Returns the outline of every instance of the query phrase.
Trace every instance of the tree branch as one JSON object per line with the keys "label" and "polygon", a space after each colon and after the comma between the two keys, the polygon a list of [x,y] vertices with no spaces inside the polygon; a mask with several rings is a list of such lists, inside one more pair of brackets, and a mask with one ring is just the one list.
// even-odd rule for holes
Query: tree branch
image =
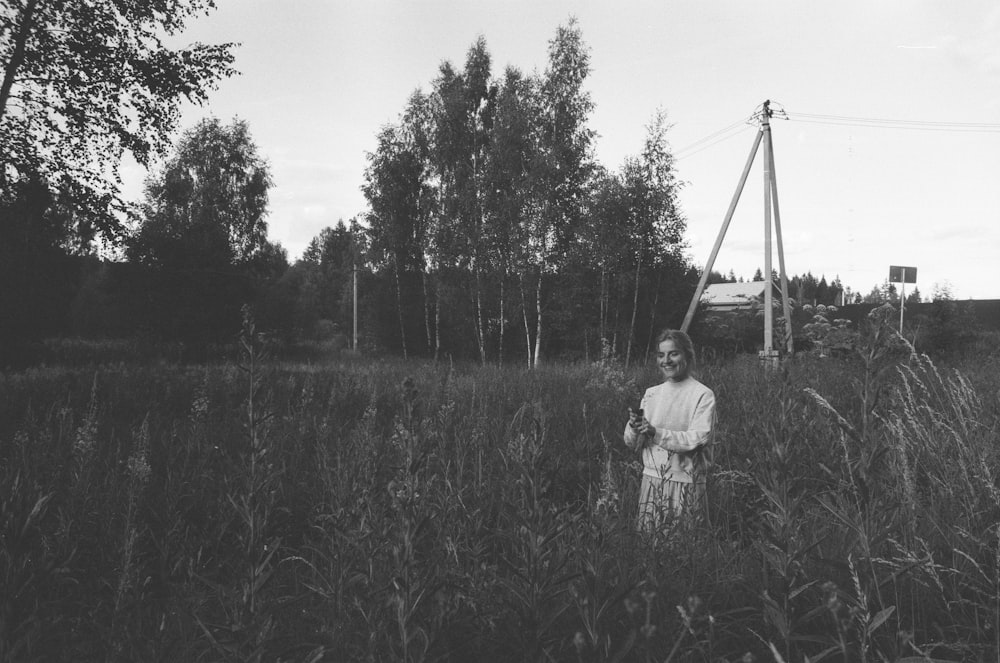
{"label": "tree branch", "polygon": [[0,85],[0,121],[4,116],[8,100],[17,72],[24,60],[27,39],[29,34],[37,0],[28,0],[22,11],[21,21],[15,39],[15,46],[10,59],[5,67],[3,81]]}

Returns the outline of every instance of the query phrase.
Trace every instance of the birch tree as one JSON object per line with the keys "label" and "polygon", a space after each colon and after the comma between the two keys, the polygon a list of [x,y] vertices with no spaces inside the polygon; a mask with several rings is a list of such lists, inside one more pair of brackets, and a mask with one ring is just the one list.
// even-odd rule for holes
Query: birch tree
{"label": "birch tree", "polygon": [[[489,244],[495,260],[495,272],[499,281],[498,304],[498,361],[503,364],[508,302],[508,284],[519,261],[524,262],[523,249],[526,245],[524,220],[530,207],[531,185],[530,165],[538,161],[535,152],[537,145],[532,139],[532,98],[537,95],[535,80],[526,77],[516,68],[508,67],[499,87],[485,171],[484,199],[489,216],[487,221]],[[531,346],[528,342],[528,364],[531,365]],[[530,331],[526,323],[526,338],[530,339]]]}
{"label": "birch tree", "polygon": [[[626,364],[630,361],[635,337],[642,268],[649,261],[654,268],[659,263],[680,261],[681,243],[686,224],[678,209],[677,198],[677,183],[673,164],[674,160],[667,139],[668,124],[665,112],[661,108],[647,126],[647,131],[642,151],[638,158],[627,160],[623,170],[624,185],[629,199],[627,224],[634,249],[634,271],[632,311],[626,346]],[[652,310],[655,312],[659,288],[655,286]]]}
{"label": "birch tree", "polygon": [[535,349],[530,353],[532,366],[541,364],[545,328],[544,301],[546,276],[556,270],[581,218],[593,170],[592,151],[593,131],[586,126],[594,104],[583,86],[590,71],[590,57],[575,19],[571,19],[566,26],[560,26],[548,49],[549,63],[540,83],[536,118],[537,124],[533,132],[538,157],[532,167],[534,198],[526,216],[530,266],[534,272],[534,338],[526,339]]}
{"label": "birch tree", "polygon": [[378,134],[376,151],[367,154],[368,164],[365,172],[362,190],[369,204],[368,224],[372,240],[372,252],[392,270],[402,353],[405,359],[409,353],[406,318],[404,307],[404,289],[419,260],[420,250],[420,224],[423,164],[407,143],[397,126],[386,126]]}

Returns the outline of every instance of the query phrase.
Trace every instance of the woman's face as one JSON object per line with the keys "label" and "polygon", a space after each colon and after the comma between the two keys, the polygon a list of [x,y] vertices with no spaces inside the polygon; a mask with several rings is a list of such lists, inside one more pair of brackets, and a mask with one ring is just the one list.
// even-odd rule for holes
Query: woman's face
{"label": "woman's face", "polygon": [[660,343],[657,350],[657,364],[661,372],[666,380],[676,381],[680,381],[686,378],[688,373],[688,363],[683,351],[676,346],[673,340],[668,339]]}

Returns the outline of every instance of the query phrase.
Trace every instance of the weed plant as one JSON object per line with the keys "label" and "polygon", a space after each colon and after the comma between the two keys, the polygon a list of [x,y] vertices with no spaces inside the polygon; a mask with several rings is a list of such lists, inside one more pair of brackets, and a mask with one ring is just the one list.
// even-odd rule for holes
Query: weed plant
{"label": "weed plant", "polygon": [[647,367],[627,370],[612,360],[532,370],[389,361],[296,364],[270,360],[250,318],[244,326],[238,362],[209,366],[134,364],[40,368],[0,376],[0,661],[866,661],[995,661],[1000,653],[1000,501],[996,354],[966,366],[946,368],[915,354],[891,332],[891,321],[875,314],[851,356],[801,357],[773,371],[744,358],[703,366],[698,377],[718,395],[718,424],[709,480],[709,515],[701,522],[677,522],[649,536],[633,525],[641,465],[621,442],[625,409],[657,378]]}

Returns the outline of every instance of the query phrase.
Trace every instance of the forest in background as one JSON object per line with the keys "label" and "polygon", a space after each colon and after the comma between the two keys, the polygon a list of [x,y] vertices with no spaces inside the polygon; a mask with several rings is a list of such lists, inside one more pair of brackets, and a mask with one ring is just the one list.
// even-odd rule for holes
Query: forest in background
{"label": "forest in background", "polygon": [[[251,305],[259,325],[284,347],[311,345],[337,351],[353,342],[355,282],[359,349],[369,353],[537,365],[545,359],[575,360],[613,355],[627,362],[644,356],[659,328],[679,325],[701,273],[686,252],[686,221],[677,201],[678,181],[668,137],[670,123],[661,109],[650,119],[643,144],[615,170],[596,162],[588,119],[594,105],[585,87],[590,52],[572,19],[550,40],[545,70],[528,76],[512,66],[496,74],[484,38],[474,41],[461,68],[445,60],[427,90],[415,89],[397,119],[379,132],[363,178],[368,210],[319,232],[293,263],[284,248],[268,239],[268,200],[273,186],[266,157],[258,152],[246,121],[201,120],[168,149],[174,115],[151,110],[176,103],[176,90],[153,88],[162,98],[147,100],[153,124],[130,128],[125,117],[101,127],[107,103],[84,86],[74,92],[90,114],[79,120],[70,107],[40,110],[43,115],[63,114],[94,133],[89,157],[73,151],[74,142],[54,127],[4,147],[0,220],[0,359],[5,366],[41,361],[55,338],[127,341],[171,349],[176,358],[205,361],[237,337],[243,306]],[[121,202],[110,185],[119,163],[113,160],[94,170],[103,142],[113,139],[152,165],[157,148],[167,156],[150,171],[140,203]],[[885,282],[865,297],[809,273],[789,277],[796,304],[830,305],[844,301],[897,301],[894,285]],[[756,310],[746,319],[692,329],[703,343],[730,351],[751,350],[763,327]],[[184,84],[204,94],[215,78],[231,74],[226,44],[200,54],[203,64]],[[0,118],[4,132],[35,127],[12,104]],[[22,111],[43,95],[13,76]],[[38,54],[22,58],[24,68],[53,66]],[[34,17],[80,25],[88,15]],[[709,283],[742,280],[732,272],[712,274]],[[812,320],[799,309],[797,333]],[[127,89],[139,84],[126,76],[117,83]],[[69,43],[60,45],[71,55],[80,50]],[[75,62],[84,71],[94,63]]]}

